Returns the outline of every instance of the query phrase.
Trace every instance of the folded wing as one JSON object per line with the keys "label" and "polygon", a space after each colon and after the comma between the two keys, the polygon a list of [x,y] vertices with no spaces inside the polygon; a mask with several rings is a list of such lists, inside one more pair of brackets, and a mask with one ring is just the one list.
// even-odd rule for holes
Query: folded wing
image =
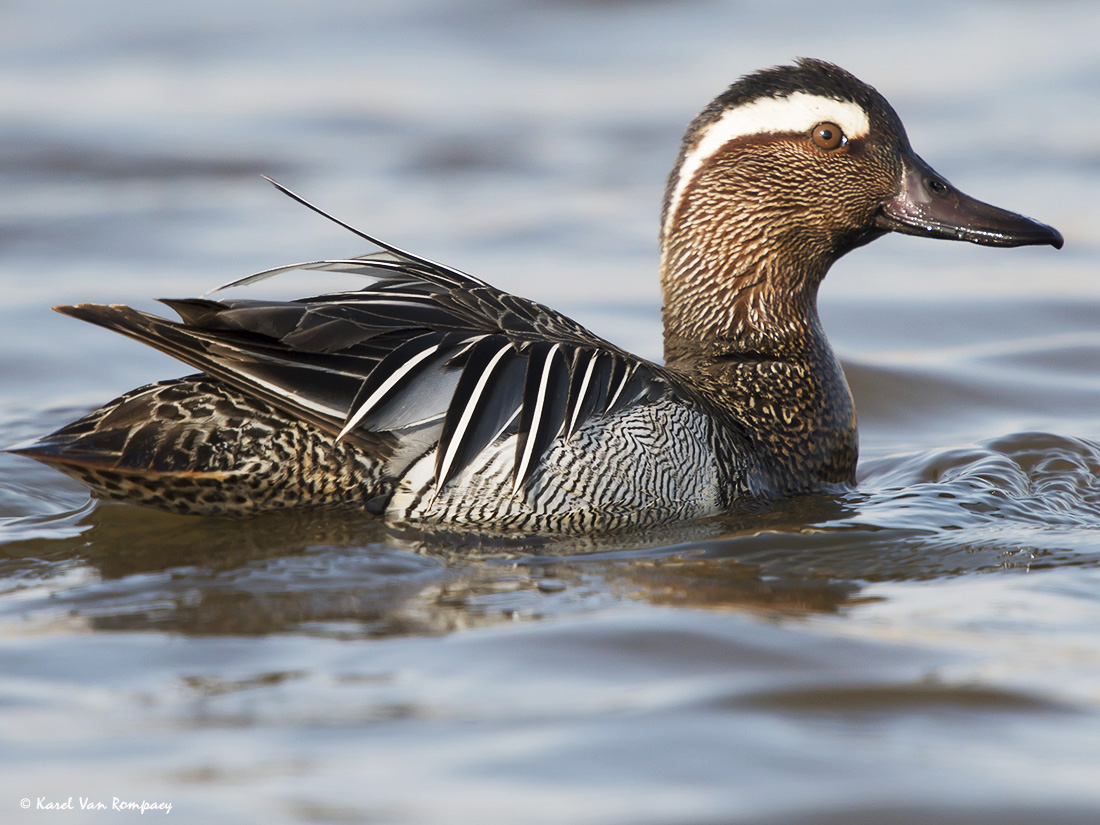
{"label": "folded wing", "polygon": [[295,269],[320,269],[368,276],[373,280],[366,288],[292,301],[186,299],[163,301],[181,316],[178,323],[124,306],[83,305],[58,307],[58,311],[118,331],[164,352],[331,434],[334,438],[401,462],[435,448],[435,477],[439,489],[463,471],[483,449],[505,436],[516,435],[512,485],[519,491],[550,444],[559,436],[569,436],[594,418],[682,391],[663,368],[633,356],[597,337],[572,320],[537,303],[501,291],[477,279],[364,236],[384,248],[384,252],[353,259],[312,262],[263,272],[230,285],[236,286]]}

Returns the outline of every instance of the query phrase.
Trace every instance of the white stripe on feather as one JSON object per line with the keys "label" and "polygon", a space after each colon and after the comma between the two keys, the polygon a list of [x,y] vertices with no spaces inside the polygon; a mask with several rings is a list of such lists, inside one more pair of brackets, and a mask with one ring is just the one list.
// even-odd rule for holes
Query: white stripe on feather
{"label": "white stripe on feather", "polygon": [[[369,297],[364,297],[356,293],[348,293],[348,299],[340,301],[339,306],[362,306],[367,308],[376,307],[414,307],[418,308],[439,306],[438,302],[427,296],[419,296],[415,299],[411,298],[398,300],[394,300],[388,293],[379,293],[386,296],[386,299]],[[335,293],[335,295],[342,295],[346,293]],[[321,304],[322,308],[329,304]],[[323,297],[333,297],[331,294]]]}
{"label": "white stripe on feather", "polygon": [[341,441],[386,394],[404,377],[419,364],[439,349],[440,345],[436,344],[418,353],[407,361],[387,378],[355,412],[346,422],[336,439],[337,442]]}
{"label": "white stripe on feather", "polygon": [[613,395],[605,406],[608,411],[613,408],[619,397],[636,370],[636,364],[630,364],[624,372],[624,375]]}
{"label": "white stripe on feather", "polygon": [[310,400],[300,395],[288,392],[284,387],[258,378],[244,371],[237,371],[237,373],[256,385],[263,387],[273,392],[276,396],[288,399],[292,405],[300,406],[321,414],[338,420],[344,415],[343,411]]}
{"label": "white stripe on feather", "polygon": [[401,429],[408,429],[425,426],[429,424],[442,421],[445,417],[445,412],[441,412],[417,420],[401,423]]}
{"label": "white stripe on feather", "polygon": [[[437,475],[437,485],[439,480],[447,477],[450,466],[453,462],[465,432],[468,428],[474,411],[496,366],[507,352],[513,348],[509,342],[500,348],[483,370],[462,412],[454,433],[449,442]],[[442,489],[437,487],[436,494]]]}
{"label": "white stripe on feather", "polygon": [[579,390],[571,419],[569,423],[568,432],[574,432],[581,408],[588,391],[597,360],[601,356],[598,352],[592,354],[590,358]]}
{"label": "white stripe on feather", "polygon": [[449,362],[453,362],[454,360],[459,358],[466,353],[477,343],[485,338],[489,337],[489,333],[482,334],[469,337],[458,343],[462,346],[450,356]]}
{"label": "white stripe on feather", "polygon": [[[205,298],[217,292],[229,289],[248,286],[284,273],[302,270],[323,271],[368,278],[378,281],[383,281],[393,277],[384,273],[391,271],[408,274],[409,262],[401,260],[373,259],[366,257],[349,259],[325,259],[301,262],[274,267],[260,271],[213,288],[201,294],[199,298]],[[431,284],[415,275],[410,275],[415,280]]]}
{"label": "white stripe on feather", "polygon": [[524,450],[519,464],[516,469],[513,487],[513,494],[517,494],[521,488],[527,468],[530,463],[536,440],[535,436],[545,405],[549,379],[554,356],[560,349],[560,344],[554,344],[546,354],[532,418],[532,426],[524,446]]}

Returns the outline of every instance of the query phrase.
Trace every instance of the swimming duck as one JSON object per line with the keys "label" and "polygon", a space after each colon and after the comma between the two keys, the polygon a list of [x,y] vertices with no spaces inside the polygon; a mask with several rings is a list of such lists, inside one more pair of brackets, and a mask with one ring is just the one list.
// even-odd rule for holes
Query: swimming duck
{"label": "swimming duck", "polygon": [[355,259],[319,261],[266,271],[234,283],[239,285],[295,268],[336,270],[370,277],[365,288],[291,301],[185,299],[164,301],[182,320],[175,322],[124,306],[81,304],[56,310],[135,338],[202,372],[136,389],[16,453],[52,464],[83,481],[100,496],[194,514],[243,514],[288,507],[355,506],[397,521],[554,533],[615,530],[717,515],[750,501],[852,486],[858,453],[855,411],[843,371],[823,332],[816,306],[817,289],[838,257],[890,231],[995,246],[1063,245],[1054,228],[963,195],[913,152],[897,114],[878,92],[830,62],[802,59],[745,76],[705,107],[689,126],[667,186],[660,232],[665,364],[649,362],[614,346],[558,312],[346,227],[383,251]]}

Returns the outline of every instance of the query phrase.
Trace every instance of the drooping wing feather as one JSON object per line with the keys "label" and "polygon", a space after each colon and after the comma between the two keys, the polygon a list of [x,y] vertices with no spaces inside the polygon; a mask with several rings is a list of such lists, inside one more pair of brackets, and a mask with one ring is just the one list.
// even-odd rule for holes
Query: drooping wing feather
{"label": "drooping wing feather", "polygon": [[[312,262],[298,268],[336,270],[370,277],[375,281],[362,289],[291,301],[185,299],[164,301],[181,316],[179,324],[128,307],[89,305],[57,308],[61,311],[136,338],[332,434],[385,455],[407,437],[428,448],[437,443],[435,471],[439,487],[456,477],[479,452],[505,434],[517,435],[512,483],[518,492],[556,436],[573,434],[588,421],[631,404],[642,403],[682,389],[664,369],[623,352],[570,319],[535,302],[506,293],[463,273],[380,243],[387,251],[359,258]],[[289,269],[281,267],[237,283],[251,282]]]}

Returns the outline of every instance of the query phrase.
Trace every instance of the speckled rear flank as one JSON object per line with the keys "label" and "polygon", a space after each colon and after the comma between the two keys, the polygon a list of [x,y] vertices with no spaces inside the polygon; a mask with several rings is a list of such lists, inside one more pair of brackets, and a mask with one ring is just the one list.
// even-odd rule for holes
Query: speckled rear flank
{"label": "speckled rear flank", "polygon": [[90,487],[98,497],[160,508],[174,513],[244,515],[285,508],[350,507],[371,509],[373,500],[389,493],[383,463],[354,446],[334,442],[332,437],[203,375],[155,383],[129,392],[30,447],[16,451],[52,464]]}

